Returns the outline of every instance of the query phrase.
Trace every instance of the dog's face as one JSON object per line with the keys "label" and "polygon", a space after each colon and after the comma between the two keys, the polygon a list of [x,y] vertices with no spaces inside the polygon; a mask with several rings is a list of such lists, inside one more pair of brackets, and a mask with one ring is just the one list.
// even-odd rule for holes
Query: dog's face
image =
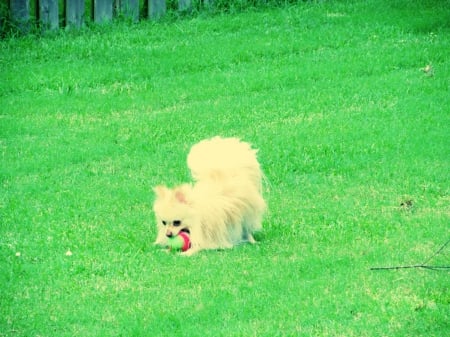
{"label": "dog's face", "polygon": [[164,186],[158,186],[154,188],[156,195],[156,199],[154,205],[154,209],[157,221],[158,230],[161,237],[163,232],[166,237],[170,237],[178,235],[182,231],[190,233],[190,229],[189,225],[191,216],[191,210],[186,197],[190,188],[187,184],[174,189],[170,189]]}

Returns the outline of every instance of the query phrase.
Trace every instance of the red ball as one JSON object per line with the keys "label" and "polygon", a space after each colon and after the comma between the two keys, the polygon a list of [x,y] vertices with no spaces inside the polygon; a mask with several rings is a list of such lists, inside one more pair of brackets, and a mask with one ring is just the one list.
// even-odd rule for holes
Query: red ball
{"label": "red ball", "polygon": [[179,234],[168,239],[168,246],[169,250],[174,251],[180,251],[180,250],[184,252],[188,250],[190,248],[191,244],[189,236],[189,234],[185,232],[180,232]]}

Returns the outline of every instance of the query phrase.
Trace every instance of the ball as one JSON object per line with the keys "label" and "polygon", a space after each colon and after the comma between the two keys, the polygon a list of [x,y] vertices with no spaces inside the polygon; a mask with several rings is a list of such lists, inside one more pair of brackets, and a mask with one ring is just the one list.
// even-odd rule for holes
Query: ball
{"label": "ball", "polygon": [[184,232],[180,232],[178,235],[168,238],[168,247],[170,251],[181,251],[185,252],[189,249],[191,245],[190,240],[188,233]]}

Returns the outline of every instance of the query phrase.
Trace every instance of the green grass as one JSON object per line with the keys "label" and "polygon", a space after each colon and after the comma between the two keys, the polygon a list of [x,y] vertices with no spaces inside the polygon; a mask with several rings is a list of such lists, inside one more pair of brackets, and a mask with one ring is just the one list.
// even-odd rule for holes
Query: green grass
{"label": "green grass", "polygon": [[[1,150],[0,239],[0,336],[368,336],[446,336],[450,327],[449,272],[418,269],[371,272],[370,267],[423,263],[449,239],[450,105],[450,5],[449,1],[371,0],[315,2],[227,15],[206,16],[134,25],[120,24],[37,37],[11,38],[0,42],[0,142]],[[190,179],[185,160],[189,147],[198,140],[216,135],[241,137],[260,149],[259,156],[268,181],[266,195],[269,207],[259,245],[242,245],[232,250],[203,252],[189,259],[165,253],[152,246],[155,235],[152,186],[162,183],[175,184]],[[428,264],[450,266],[448,246]],[[433,74],[420,70],[431,63]]]}

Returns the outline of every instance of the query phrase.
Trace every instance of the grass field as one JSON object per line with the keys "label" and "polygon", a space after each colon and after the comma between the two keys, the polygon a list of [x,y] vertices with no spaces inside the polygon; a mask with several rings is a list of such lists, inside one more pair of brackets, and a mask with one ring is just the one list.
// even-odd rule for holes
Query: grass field
{"label": "grass field", "polygon": [[[307,2],[280,8],[269,8],[226,15],[200,15],[189,18],[131,25],[124,23],[40,37],[9,38],[0,42],[0,128],[1,164],[0,223],[0,337],[62,336],[390,336],[448,336],[450,325],[450,270],[411,269],[372,271],[370,267],[421,264],[450,266],[450,246],[433,255],[450,237],[450,1],[372,0],[350,1]],[[260,149],[259,157],[268,181],[265,194],[269,207],[257,245],[243,245],[231,250],[203,252],[190,258],[165,253],[151,245],[155,237],[152,187],[161,183],[176,184],[190,179],[185,160],[189,147],[199,140],[216,135],[238,136]]]}

